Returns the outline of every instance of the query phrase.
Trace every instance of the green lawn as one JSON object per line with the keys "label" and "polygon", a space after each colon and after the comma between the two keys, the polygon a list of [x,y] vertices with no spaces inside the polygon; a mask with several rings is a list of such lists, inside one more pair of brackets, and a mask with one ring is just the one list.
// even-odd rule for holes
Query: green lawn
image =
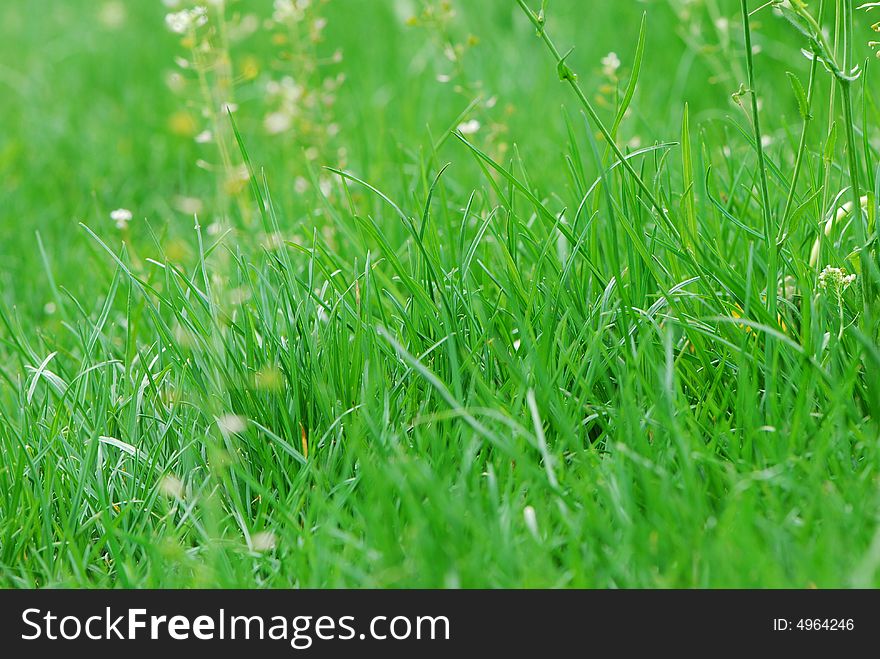
{"label": "green lawn", "polygon": [[748,1],[750,58],[740,0],[549,0],[459,0],[214,0],[203,14],[180,0],[29,0],[0,7],[0,587],[871,587],[880,585],[880,333],[878,45],[880,9],[840,0]]}

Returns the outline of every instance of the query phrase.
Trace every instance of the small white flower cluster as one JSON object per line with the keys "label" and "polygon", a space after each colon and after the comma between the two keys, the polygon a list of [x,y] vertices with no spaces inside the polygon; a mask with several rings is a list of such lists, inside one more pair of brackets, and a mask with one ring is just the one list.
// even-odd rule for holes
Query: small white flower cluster
{"label": "small white flower cluster", "polygon": [[849,274],[843,269],[831,266],[826,266],[819,275],[818,280],[819,287],[823,290],[830,289],[838,294],[840,294],[856,281],[857,274]]}
{"label": "small white flower cluster", "polygon": [[285,76],[279,80],[269,80],[265,87],[270,110],[264,118],[264,128],[269,135],[278,135],[294,131],[313,144],[305,151],[309,160],[315,160],[321,152],[317,145],[335,137],[339,131],[339,125],[331,121],[324,123],[319,118],[327,116],[336,99],[335,93],[344,81],[344,75],[326,78],[318,85],[300,84],[291,76]]}
{"label": "small white flower cluster", "polygon": [[123,208],[115,209],[110,213],[110,217],[115,223],[116,228],[120,230],[125,230],[132,219],[133,215],[130,210]]}
{"label": "small white flower cluster", "polygon": [[[306,47],[294,51],[285,59],[293,64],[295,76],[287,75],[279,79],[266,81],[267,110],[263,122],[264,130],[271,135],[295,134],[300,142],[308,145],[305,152],[309,160],[315,160],[339,130],[339,126],[329,119],[330,111],[336,100],[335,93],[344,80],[343,74],[324,78],[320,72],[320,66],[339,63],[343,56],[338,50],[330,59],[318,60]],[[313,0],[274,0],[272,20],[285,31],[280,35],[302,45],[319,43],[328,21],[318,13],[320,3]]]}
{"label": "small white flower cluster", "polygon": [[603,74],[609,78],[615,78],[617,73],[621,66],[621,61],[615,52],[609,52],[601,61]]}
{"label": "small white flower cluster", "polygon": [[276,110],[266,115],[264,122],[264,126],[268,134],[275,135],[286,132],[291,128],[298,109],[298,104],[304,93],[304,88],[290,76],[285,76],[280,81],[270,80],[266,85],[267,95],[279,105]]}
{"label": "small white flower cluster", "polygon": [[296,22],[303,20],[306,10],[311,6],[311,0],[275,0],[274,4],[273,21],[280,23],[291,21]]}
{"label": "small white flower cluster", "polygon": [[479,131],[481,127],[481,122],[475,119],[471,119],[473,120],[465,121],[458,125],[457,130],[463,135],[474,135]]}
{"label": "small white flower cluster", "polygon": [[203,6],[197,6],[191,9],[184,9],[178,12],[169,13],[165,17],[165,23],[169,30],[177,34],[186,34],[193,30],[203,26],[208,23],[208,15],[207,8]]}

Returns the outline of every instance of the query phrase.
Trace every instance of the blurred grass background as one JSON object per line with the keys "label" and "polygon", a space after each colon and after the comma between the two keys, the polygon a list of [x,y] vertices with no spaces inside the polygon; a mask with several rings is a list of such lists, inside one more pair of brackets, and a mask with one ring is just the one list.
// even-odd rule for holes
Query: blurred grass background
{"label": "blurred grass background", "polygon": [[[205,151],[187,135],[176,135],[171,125],[182,104],[164,83],[179,52],[178,39],[163,27],[163,3],[80,0],[32,0],[26,3],[3,3],[0,14],[4,38],[0,42],[0,252],[4,301],[38,315],[46,299],[46,277],[34,236],[40,232],[49,258],[71,292],[79,293],[93,284],[94,273],[83,265],[92,246],[77,224],[82,221],[101,233],[113,208],[123,206],[180,240],[192,241],[192,218],[172,208],[175,196],[209,197],[213,178],[195,165]],[[436,80],[445,63],[440,47],[423,30],[406,24],[421,9],[419,2],[395,0],[334,0],[327,5],[328,28],[320,48],[328,56],[340,48],[346,81],[339,92],[336,113],[351,169],[368,180],[399,179],[401,163],[416,167],[415,155],[446,129],[471,99]],[[601,57],[616,52],[627,70],[632,58],[642,13],[649,11],[648,55],[638,91],[635,120],[624,128],[647,142],[676,139],[684,101],[697,119],[735,111],[730,100],[741,64],[731,60],[729,75],[719,79],[709,62],[725,53],[696,52],[682,39],[680,17],[669,2],[554,0],[549,23],[561,44],[577,44],[570,60],[589,88],[598,86]],[[462,41],[472,34],[479,40],[464,58],[466,76],[498,99],[494,119],[508,128],[506,140],[517,145],[537,185],[558,183],[565,131],[561,105],[571,100],[554,76],[553,65],[533,41],[533,31],[512,1],[486,0],[478,3],[460,2],[452,29]],[[290,201],[289,149],[260,129],[260,89],[245,87],[237,116],[254,161],[265,168],[275,194]],[[783,86],[785,68],[804,69],[804,62],[781,61],[774,56],[776,35],[786,32],[782,21],[760,21],[758,42],[764,46],[759,63],[765,83],[775,76]],[[440,156],[456,167],[456,181],[480,187],[471,157],[461,145],[448,140]],[[797,112],[792,94],[767,94],[766,99],[781,116]],[[239,46],[266,59],[271,48],[258,34]],[[246,1],[234,4],[236,10],[268,15],[271,3]],[[724,16],[735,16],[737,2],[716,3]],[[695,21],[708,21],[708,13],[694,11]],[[735,24],[731,26],[734,42],[740,39]],[[788,59],[792,49],[780,49]]]}

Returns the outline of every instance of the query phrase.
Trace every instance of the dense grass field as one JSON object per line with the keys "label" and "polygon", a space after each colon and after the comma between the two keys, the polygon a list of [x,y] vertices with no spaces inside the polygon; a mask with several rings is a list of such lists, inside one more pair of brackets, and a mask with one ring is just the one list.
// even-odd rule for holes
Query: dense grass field
{"label": "dense grass field", "polygon": [[213,0],[202,10],[176,0],[33,0],[0,3],[0,586],[12,587],[872,587],[880,585],[880,279],[877,230],[880,136],[877,48],[880,8],[846,0],[596,0],[425,0]]}

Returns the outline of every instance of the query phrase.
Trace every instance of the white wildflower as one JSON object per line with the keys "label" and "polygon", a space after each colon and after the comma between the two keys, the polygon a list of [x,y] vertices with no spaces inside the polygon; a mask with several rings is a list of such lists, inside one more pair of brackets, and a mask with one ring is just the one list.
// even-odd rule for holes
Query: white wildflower
{"label": "white wildflower", "polygon": [[232,168],[229,173],[229,182],[238,183],[248,182],[251,176],[247,165],[243,163]]}
{"label": "white wildflower", "polygon": [[615,52],[610,52],[601,60],[602,70],[605,76],[611,78],[615,77],[617,72],[621,66],[621,61]]}
{"label": "white wildflower", "polygon": [[124,230],[132,219],[133,215],[130,210],[123,208],[115,209],[110,213],[110,217],[115,223],[117,229]]}
{"label": "white wildflower", "polygon": [[197,6],[191,9],[184,9],[180,11],[167,14],[165,18],[166,25],[169,30],[177,34],[185,34],[208,23],[207,8],[203,6]]}
{"label": "white wildflower", "polygon": [[298,22],[304,19],[306,11],[311,4],[310,0],[275,0],[273,7],[273,20],[278,23],[287,22]]}
{"label": "white wildflower", "polygon": [[283,103],[294,104],[302,98],[305,90],[302,85],[298,84],[292,76],[284,76],[280,81],[270,80],[266,85],[266,91],[268,95],[280,98]]}
{"label": "white wildflower", "polygon": [[292,126],[293,120],[289,113],[282,111],[276,111],[266,115],[263,122],[266,132],[271,135],[276,135],[287,132]]}
{"label": "white wildflower", "polygon": [[186,87],[186,79],[179,73],[175,71],[169,71],[165,77],[165,83],[172,92],[179,93]]}
{"label": "white wildflower", "polygon": [[478,132],[481,127],[481,123],[477,120],[473,119],[459,124],[457,128],[460,133],[464,135],[472,135]]}
{"label": "white wildflower", "polygon": [[205,130],[195,136],[194,141],[201,144],[208,143],[213,140],[213,136],[211,130]]}
{"label": "white wildflower", "polygon": [[230,38],[234,41],[240,41],[255,33],[260,29],[261,21],[255,14],[248,13],[241,16],[238,22],[231,23],[228,27]]}
{"label": "white wildflower", "polygon": [[204,205],[200,198],[180,195],[173,198],[173,205],[176,210],[186,215],[195,215],[200,213],[203,211]]}
{"label": "white wildflower", "polygon": [[856,281],[856,274],[849,274],[843,269],[829,265],[825,267],[819,275],[818,282],[820,289],[830,292],[837,301],[839,330],[837,336],[840,341],[843,337],[845,328],[844,299],[844,292]]}
{"label": "white wildflower", "polygon": [[849,274],[843,269],[835,267],[829,265],[825,267],[819,275],[818,280],[819,287],[824,290],[832,290],[839,294],[846,290],[851,285],[856,281],[857,274]]}

